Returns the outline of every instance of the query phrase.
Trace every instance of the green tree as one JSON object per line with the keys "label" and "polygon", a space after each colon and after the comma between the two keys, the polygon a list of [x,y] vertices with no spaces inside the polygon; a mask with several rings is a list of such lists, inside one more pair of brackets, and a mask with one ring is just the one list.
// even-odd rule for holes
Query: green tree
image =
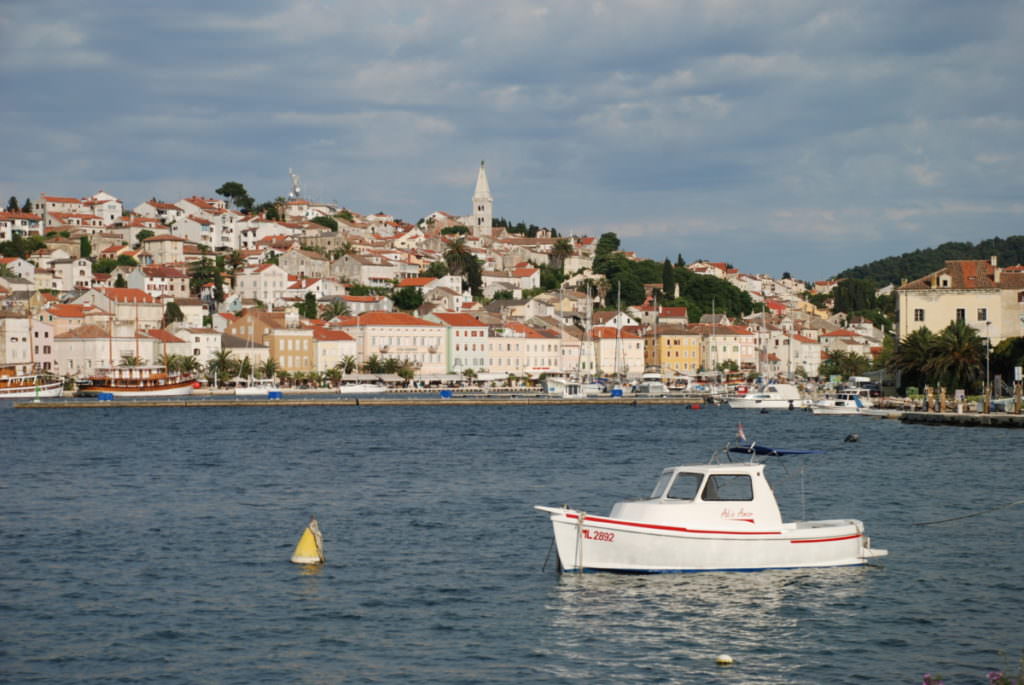
{"label": "green tree", "polygon": [[299,314],[305,318],[310,319],[314,319],[318,318],[318,309],[316,297],[312,292],[308,292],[305,296],[303,302],[295,306],[299,309]]}
{"label": "green tree", "polygon": [[217,275],[220,273],[216,266],[215,262],[211,261],[208,257],[203,257],[200,261],[193,263],[189,268],[189,275],[190,279],[189,286],[191,292],[198,293],[205,284],[212,282],[216,283]]}
{"label": "green tree", "polygon": [[257,370],[261,378],[274,378],[278,370],[278,366],[276,362],[272,357],[268,357],[263,363],[259,365]]}
{"label": "green tree", "polygon": [[954,321],[937,336],[932,347],[932,356],[924,367],[941,385],[953,389],[964,389],[969,393],[979,389],[984,367],[985,353],[984,342],[978,332],[963,321]]}
{"label": "green tree", "polygon": [[564,270],[564,265],[566,260],[573,255],[574,251],[572,242],[566,238],[557,238],[553,244],[550,255],[551,265],[553,268],[560,272]]}
{"label": "green tree", "polygon": [[347,355],[342,358],[337,366],[341,370],[346,374],[350,374],[357,369],[357,359],[352,355]]}
{"label": "green tree", "polygon": [[116,276],[113,287],[118,288],[127,288],[128,286],[126,279],[122,273],[118,273]]}
{"label": "green tree", "polygon": [[402,311],[410,311],[418,309],[423,303],[424,298],[421,292],[415,287],[405,287],[396,291],[393,296],[393,302],[396,308]]}
{"label": "green tree", "polygon": [[384,367],[383,362],[377,354],[372,354],[363,364],[362,371],[369,373],[384,373],[383,369]]}
{"label": "green tree", "polygon": [[327,228],[334,232],[338,232],[338,224],[336,220],[330,217],[323,216],[319,216],[312,219],[311,221]]}
{"label": "green tree", "polygon": [[165,328],[175,322],[184,321],[184,315],[179,305],[175,301],[171,301],[166,304],[163,320],[163,327]]}
{"label": "green tree", "polygon": [[871,366],[871,361],[866,357],[853,352],[849,352],[842,350],[833,350],[829,355],[827,359],[819,365],[819,376],[824,377],[838,375],[846,378],[865,373]]}
{"label": "green tree", "polygon": [[423,272],[423,276],[428,276],[434,278],[440,278],[448,275],[448,269],[446,265],[443,261],[438,261],[430,264],[427,267]]}
{"label": "green tree", "polygon": [[334,299],[329,302],[323,313],[323,319],[328,320],[338,317],[346,317],[352,315],[348,305],[344,300],[338,299]]}
{"label": "green tree", "polygon": [[901,381],[904,387],[921,387],[929,382],[927,366],[932,356],[935,342],[935,335],[926,327],[922,327],[909,334],[897,344],[890,363],[892,369],[901,372]]}
{"label": "green tree", "polygon": [[154,231],[147,229],[142,229],[136,233],[135,240],[135,247],[139,247],[146,239],[153,237],[156,235]]}
{"label": "green tree", "polygon": [[441,235],[467,235],[469,231],[468,227],[461,225],[454,225],[440,230]]}
{"label": "green tree", "polygon": [[121,355],[119,366],[124,367],[142,366],[143,360],[138,356],[127,353]]}
{"label": "green tree", "polygon": [[662,291],[666,298],[675,298],[675,284],[675,271],[670,261],[666,258],[663,263],[662,272]]}
{"label": "green tree", "polygon": [[26,199],[21,209],[21,213],[32,213],[32,203],[30,198],[26,197]]}
{"label": "green tree", "polygon": [[92,247],[89,238],[86,236],[81,236],[79,240],[80,256],[87,259],[91,256],[91,251]]}
{"label": "green tree", "polygon": [[253,209],[255,202],[245,189],[244,185],[238,182],[231,181],[225,183],[214,191],[219,195],[228,199],[241,211],[248,213]]}
{"label": "green tree", "polygon": [[214,353],[207,365],[207,375],[210,380],[216,384],[218,384],[237,375],[238,364],[232,355],[231,351],[223,349]]}
{"label": "green tree", "polygon": [[8,201],[6,208],[7,212],[17,213],[19,210],[17,199],[15,196],[11,196]]}
{"label": "green tree", "polygon": [[350,223],[354,220],[353,216],[349,210],[343,208],[338,214],[337,216]]}
{"label": "green tree", "polygon": [[460,238],[451,242],[444,254],[444,260],[450,274],[455,275],[464,275],[470,270],[472,262],[475,258],[464,238]]}
{"label": "green tree", "polygon": [[837,312],[852,313],[865,310],[872,310],[877,308],[878,304],[875,294],[877,288],[873,280],[849,278],[841,281],[837,284],[832,293],[834,302],[833,311]]}

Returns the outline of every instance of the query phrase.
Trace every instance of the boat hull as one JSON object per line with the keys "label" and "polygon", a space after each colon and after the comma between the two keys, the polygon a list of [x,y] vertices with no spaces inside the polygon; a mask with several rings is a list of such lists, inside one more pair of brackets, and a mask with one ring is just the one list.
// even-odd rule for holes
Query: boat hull
{"label": "boat hull", "polygon": [[233,394],[237,397],[268,397],[271,392],[280,392],[280,388],[275,386],[257,386],[253,387],[236,387]]}
{"label": "boat hull", "polygon": [[808,406],[807,400],[800,399],[790,400],[745,398],[734,398],[727,401],[730,407],[736,409],[802,409]]}
{"label": "boat hull", "polygon": [[58,398],[63,396],[63,382],[54,382],[35,385],[27,385],[9,386],[0,388],[0,399],[29,399],[38,397],[41,398]]}
{"label": "boat hull", "polygon": [[751,571],[775,569],[833,567],[860,565],[887,553],[883,550],[872,550],[859,520],[839,520],[784,524],[780,529],[758,531],[696,530],[678,526],[635,522],[605,517],[592,517],[574,510],[535,506],[550,515],[561,569],[568,572],[599,571],[630,573],[653,573],[719,571]]}
{"label": "boat hull", "polygon": [[344,395],[369,394],[376,394],[388,392],[388,386],[369,384],[355,384],[351,385],[341,385],[338,390],[339,394]]}
{"label": "boat hull", "polygon": [[146,388],[131,388],[97,385],[92,385],[81,389],[78,394],[88,397],[94,397],[103,394],[111,394],[115,399],[134,398],[173,397],[192,395],[194,391],[193,381],[185,383],[178,383]]}

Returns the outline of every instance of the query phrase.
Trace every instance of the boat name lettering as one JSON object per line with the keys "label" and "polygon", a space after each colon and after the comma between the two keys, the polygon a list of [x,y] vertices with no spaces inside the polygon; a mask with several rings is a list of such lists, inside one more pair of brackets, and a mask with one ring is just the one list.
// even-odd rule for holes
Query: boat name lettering
{"label": "boat name lettering", "polygon": [[611,542],[613,542],[615,535],[614,533],[602,531],[597,531],[583,528],[582,533],[583,537],[589,540]]}
{"label": "boat name lettering", "polygon": [[741,507],[736,510],[729,508],[723,508],[721,515],[721,519],[752,519],[754,515]]}

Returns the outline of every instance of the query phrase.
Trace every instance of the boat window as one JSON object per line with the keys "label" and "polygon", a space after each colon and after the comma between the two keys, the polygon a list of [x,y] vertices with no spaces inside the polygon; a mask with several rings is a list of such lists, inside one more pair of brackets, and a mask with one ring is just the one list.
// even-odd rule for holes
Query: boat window
{"label": "boat window", "polygon": [[692,500],[696,497],[702,478],[702,474],[694,473],[679,473],[676,478],[667,494],[667,498],[682,500]]}
{"label": "boat window", "polygon": [[671,471],[662,473],[651,494],[651,499],[657,499],[662,497],[670,482],[673,474]]}
{"label": "boat window", "polygon": [[751,481],[749,475],[711,475],[708,480],[703,492],[703,499],[707,501],[749,501],[753,499]]}

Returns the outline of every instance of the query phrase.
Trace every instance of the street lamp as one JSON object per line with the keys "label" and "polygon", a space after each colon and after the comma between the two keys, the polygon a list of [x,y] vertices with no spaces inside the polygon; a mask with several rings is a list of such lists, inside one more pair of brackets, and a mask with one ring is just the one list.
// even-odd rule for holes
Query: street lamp
{"label": "street lamp", "polygon": [[990,360],[991,338],[990,331],[991,321],[986,320],[986,378],[985,380],[986,396],[985,400],[986,404],[986,412],[988,411],[992,394],[990,382]]}

